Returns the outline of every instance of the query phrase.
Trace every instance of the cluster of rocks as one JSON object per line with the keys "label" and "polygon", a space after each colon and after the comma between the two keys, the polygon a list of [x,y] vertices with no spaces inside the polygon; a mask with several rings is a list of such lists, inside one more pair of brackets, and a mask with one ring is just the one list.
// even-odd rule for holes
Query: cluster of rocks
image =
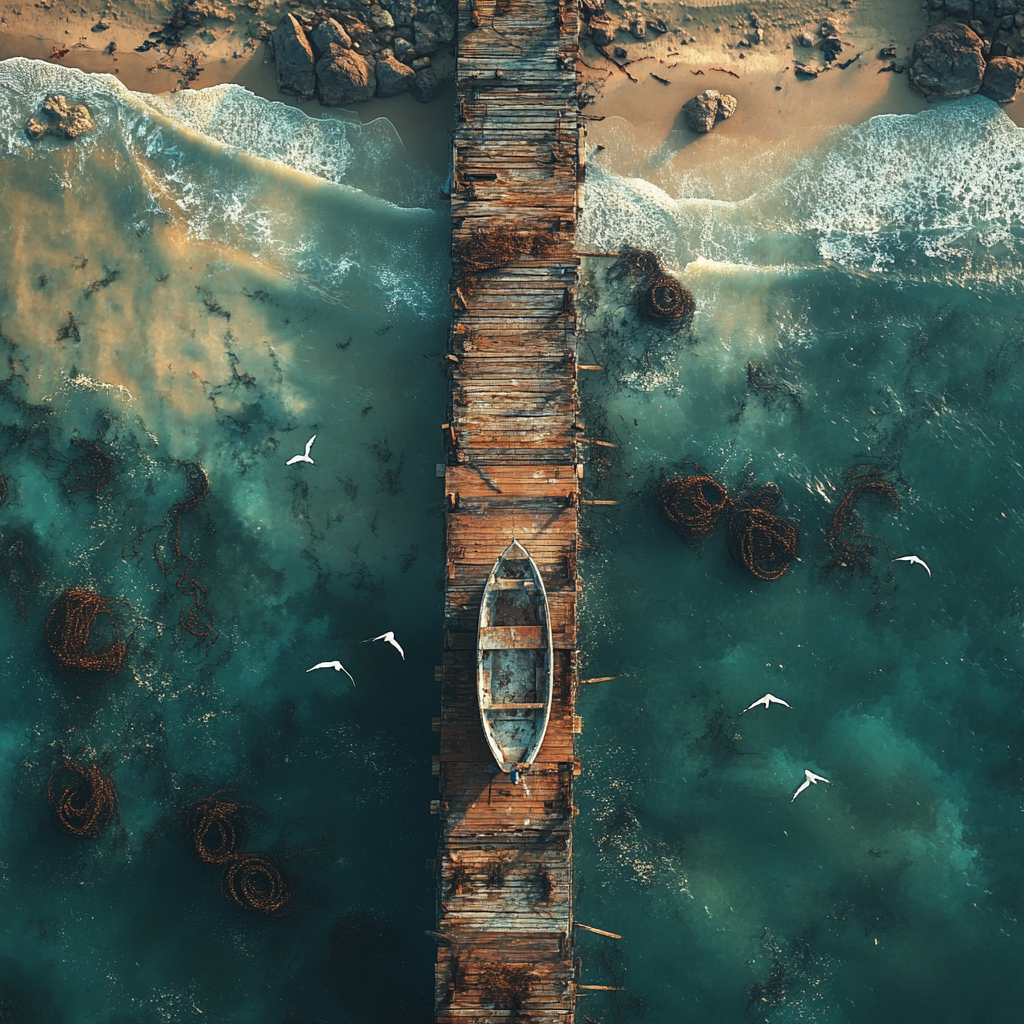
{"label": "cluster of rocks", "polygon": [[[581,0],[580,7],[581,21],[581,36],[590,37],[598,48],[615,47],[616,41],[616,33],[628,34],[635,41],[641,41],[664,34],[669,31],[668,25],[660,18],[651,16],[637,8],[627,6],[618,17],[607,12],[604,0]],[[616,57],[626,57],[626,51],[621,47],[616,47]]]}
{"label": "cluster of rocks", "polygon": [[345,0],[346,6],[322,11],[308,18],[288,14],[272,35],[279,91],[303,98],[317,97],[324,106],[342,106],[377,98],[386,98],[408,91],[416,100],[426,103],[435,98],[442,85],[430,59],[454,40],[456,23],[450,10],[424,0],[383,0],[371,3],[367,0]]}
{"label": "cluster of rocks", "polygon": [[822,59],[826,65],[834,63],[843,52],[844,46],[835,23],[831,19],[827,18],[821,21],[818,31],[818,39],[806,32],[799,35],[794,41],[794,47],[810,49],[820,46]]}
{"label": "cluster of rocks", "polygon": [[96,124],[87,106],[79,104],[70,104],[63,95],[56,94],[47,97],[44,103],[46,120],[30,119],[25,126],[26,133],[32,138],[40,138],[49,135],[73,139],[96,128]]}
{"label": "cluster of rocks", "polygon": [[927,0],[931,21],[954,21],[968,25],[983,42],[984,57],[1006,57],[1024,58],[1024,0]]}
{"label": "cluster of rocks", "polygon": [[966,23],[946,21],[938,24],[918,40],[914,47],[909,72],[910,85],[928,97],[957,98],[980,93],[1000,103],[1008,103],[1016,99],[1024,84],[1024,60],[1008,55],[992,55],[994,45]]}
{"label": "cluster of rocks", "polygon": [[709,132],[720,121],[731,117],[737,107],[737,99],[730,95],[724,95],[713,89],[708,89],[689,100],[683,105],[682,110],[691,131],[702,134]]}

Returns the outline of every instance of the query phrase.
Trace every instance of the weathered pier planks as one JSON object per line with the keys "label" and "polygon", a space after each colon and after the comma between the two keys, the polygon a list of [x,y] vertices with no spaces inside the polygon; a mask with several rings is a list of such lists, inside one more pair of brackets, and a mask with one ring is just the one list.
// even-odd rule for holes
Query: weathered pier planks
{"label": "weathered pier planks", "polygon": [[[440,849],[436,867],[438,911],[435,1005],[438,1023],[509,1020],[569,1024],[574,1020],[576,974],[572,952],[572,782],[580,768],[574,754],[577,626],[577,520],[581,474],[575,348],[578,270],[574,241],[583,158],[575,69],[578,44],[578,0],[460,0],[458,78],[460,102],[454,139],[451,382],[446,438],[447,560],[439,774]],[[514,536],[532,553],[547,587],[555,646],[554,701],[546,738],[534,766],[518,787],[497,770],[482,733],[475,689],[476,628],[481,594],[493,562]]]}

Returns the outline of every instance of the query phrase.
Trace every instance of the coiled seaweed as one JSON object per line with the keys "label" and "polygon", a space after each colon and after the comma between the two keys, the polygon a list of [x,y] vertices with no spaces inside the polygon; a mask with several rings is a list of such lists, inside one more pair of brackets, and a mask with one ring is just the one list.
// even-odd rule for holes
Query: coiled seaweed
{"label": "coiled seaweed", "polygon": [[727,528],[729,550],[735,560],[755,576],[766,581],[777,580],[786,572],[796,552],[798,532],[794,523],[773,513],[783,495],[780,487],[770,483],[735,498],[730,496],[726,488],[694,463],[690,474],[677,478],[663,479],[659,485],[658,498],[663,515],[684,540],[697,547],[725,520]]}
{"label": "coiled seaweed", "polygon": [[[109,602],[96,593],[83,588],[71,588],[61,596],[47,618],[44,629],[45,641],[62,669],[79,672],[102,673],[108,678],[118,673],[126,661],[126,646],[118,639],[116,622]],[[109,619],[109,638],[97,643],[93,634],[98,619]]]}
{"label": "coiled seaweed", "polygon": [[104,776],[97,765],[80,765],[65,756],[61,764],[57,766],[51,774],[47,785],[47,799],[58,820],[65,830],[74,835],[91,837],[98,836],[109,824],[117,808],[118,798],[112,779],[108,776]]}
{"label": "coiled seaweed", "polygon": [[847,473],[849,489],[834,513],[827,536],[827,542],[832,556],[825,568],[826,573],[838,568],[869,572],[871,568],[871,559],[878,550],[867,541],[874,538],[864,532],[861,520],[857,513],[857,505],[864,497],[872,497],[891,506],[894,512],[901,508],[897,487],[886,479],[883,472],[870,466],[858,466]]}
{"label": "coiled seaweed", "polygon": [[716,527],[720,519],[731,511],[734,503],[723,486],[707,474],[698,473],[699,468],[694,464],[695,473],[682,477],[669,479],[663,478],[659,486],[659,498],[662,511],[668,523],[689,543],[699,546]]}
{"label": "coiled seaweed", "polygon": [[641,318],[656,323],[686,325],[692,321],[696,308],[695,300],[691,292],[665,271],[657,255],[649,250],[627,248],[622,251],[616,269],[618,274],[639,274],[648,279],[638,301],[638,310]]}
{"label": "coiled seaweed", "polygon": [[222,879],[222,889],[225,895],[241,907],[269,914],[280,913],[292,897],[287,880],[279,867],[271,858],[255,853],[243,853],[234,857],[227,862]]}
{"label": "coiled seaweed", "polygon": [[209,797],[195,802],[186,809],[187,829],[195,854],[203,862],[214,864],[226,863],[241,853],[247,830],[244,807],[236,802],[219,798],[215,792]]}

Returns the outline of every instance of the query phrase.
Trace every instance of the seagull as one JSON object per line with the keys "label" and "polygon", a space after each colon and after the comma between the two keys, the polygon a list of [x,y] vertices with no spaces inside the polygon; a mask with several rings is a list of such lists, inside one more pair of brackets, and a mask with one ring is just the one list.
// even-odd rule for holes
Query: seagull
{"label": "seagull", "polygon": [[350,678],[354,687],[356,685],[353,677],[338,660],[330,661],[321,662],[306,670],[307,673],[319,669],[332,668],[336,671],[344,671],[346,675]]}
{"label": "seagull", "polygon": [[404,661],[404,652],[400,644],[396,641],[395,636],[393,631],[389,631],[381,635],[360,642],[373,642],[383,640],[392,645],[400,654]]}
{"label": "seagull", "polygon": [[918,555],[909,555],[907,556],[901,556],[897,558],[891,559],[891,562],[898,561],[906,561],[906,562],[919,564],[924,567],[930,578],[932,575],[930,569],[926,563]]}
{"label": "seagull", "polygon": [[314,465],[314,461],[309,454],[317,435],[314,435],[306,442],[304,455],[296,455],[289,459],[285,464],[289,466],[299,462],[307,462]]}
{"label": "seagull", "polygon": [[788,707],[792,707],[787,702],[767,692],[763,697],[753,703],[739,714],[745,713],[762,704],[767,710],[771,703],[777,703]]}
{"label": "seagull", "polygon": [[810,771],[805,769],[805,780],[797,789],[792,798],[791,802],[795,801],[798,796],[813,783],[824,782],[831,785],[831,781]]}

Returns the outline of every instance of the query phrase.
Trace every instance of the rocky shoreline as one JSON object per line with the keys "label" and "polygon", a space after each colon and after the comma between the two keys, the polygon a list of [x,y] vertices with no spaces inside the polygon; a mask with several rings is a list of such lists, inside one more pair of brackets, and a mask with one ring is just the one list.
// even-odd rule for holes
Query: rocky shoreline
{"label": "rocky shoreline", "polygon": [[343,106],[376,98],[389,98],[408,91],[418,102],[428,103],[439,93],[442,82],[432,65],[432,58],[443,47],[452,48],[456,29],[454,0],[447,0],[441,4],[411,0],[383,0],[379,3],[366,3],[361,0],[349,0],[309,15],[287,13],[272,37],[279,91],[304,99],[315,96],[323,106]]}

